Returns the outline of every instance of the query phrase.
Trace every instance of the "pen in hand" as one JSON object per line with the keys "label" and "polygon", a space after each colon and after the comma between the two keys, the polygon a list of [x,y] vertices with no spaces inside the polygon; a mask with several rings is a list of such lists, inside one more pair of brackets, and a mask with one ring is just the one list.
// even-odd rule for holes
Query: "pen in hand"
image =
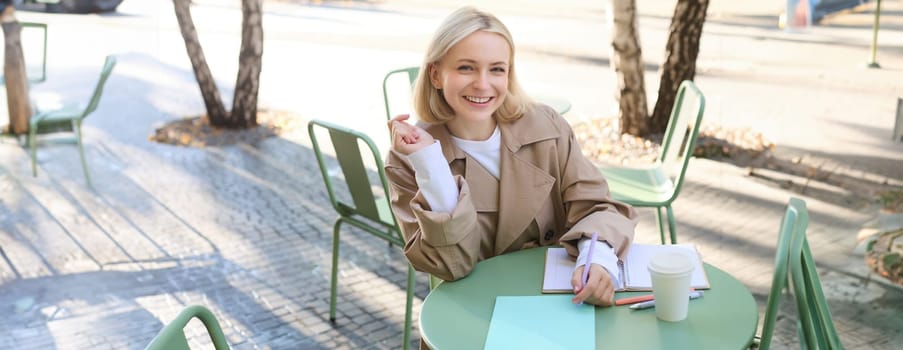
{"label": "pen in hand", "polygon": [[[598,232],[593,232],[587,253],[583,272],[581,280],[582,284],[581,290],[582,289],[586,288],[587,282],[588,284],[589,270],[590,270],[593,253],[594,246],[596,245],[596,241],[598,237]],[[584,303],[581,300],[580,304]]]}
{"label": "pen in hand", "polygon": [[585,264],[582,277],[583,287],[585,288],[588,281],[590,267],[591,265],[591,261],[596,240],[597,240],[598,236],[597,232],[593,232],[591,239],[591,242],[589,246],[587,254],[587,258]]}
{"label": "pen in hand", "polygon": [[[651,308],[655,306],[655,300],[649,300],[651,301],[642,302],[631,305],[629,308],[635,310],[639,310],[644,309]],[[689,293],[689,299],[696,299],[702,297],[703,294],[702,291],[694,291]]]}

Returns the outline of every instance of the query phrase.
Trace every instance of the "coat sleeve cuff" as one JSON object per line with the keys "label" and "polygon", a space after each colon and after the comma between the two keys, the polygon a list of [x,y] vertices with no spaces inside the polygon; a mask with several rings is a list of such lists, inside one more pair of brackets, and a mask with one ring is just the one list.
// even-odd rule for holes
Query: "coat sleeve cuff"
{"label": "coat sleeve cuff", "polygon": [[[592,264],[596,264],[602,266],[610,275],[613,286],[618,289],[620,285],[620,275],[618,265],[618,259],[614,252],[612,247],[605,242],[598,241],[592,242],[590,238],[582,238],[578,244],[579,254],[574,269],[586,264],[588,258]],[[595,244],[591,258],[588,253],[590,244]]]}
{"label": "coat sleeve cuff", "polygon": [[476,231],[477,222],[476,211],[471,201],[469,189],[462,176],[454,176],[457,185],[460,189],[456,204],[451,212],[439,212],[426,210],[423,205],[425,201],[420,191],[411,201],[411,208],[420,225],[424,241],[435,247],[458,244],[472,232]]}
{"label": "coat sleeve cuff", "polygon": [[455,207],[459,195],[459,191],[447,162],[442,154],[442,149],[438,140],[425,148],[413,153],[408,156],[410,162],[415,171],[415,179],[426,202],[431,210],[435,212],[451,212]]}

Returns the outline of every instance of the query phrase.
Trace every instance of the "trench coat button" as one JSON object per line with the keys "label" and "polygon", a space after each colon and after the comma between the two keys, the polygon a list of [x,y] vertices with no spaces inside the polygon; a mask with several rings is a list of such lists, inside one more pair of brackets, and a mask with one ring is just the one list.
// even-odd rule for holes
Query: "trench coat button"
{"label": "trench coat button", "polygon": [[553,233],[552,231],[547,231],[544,236],[544,238],[547,242],[548,241],[552,239],[554,234]]}

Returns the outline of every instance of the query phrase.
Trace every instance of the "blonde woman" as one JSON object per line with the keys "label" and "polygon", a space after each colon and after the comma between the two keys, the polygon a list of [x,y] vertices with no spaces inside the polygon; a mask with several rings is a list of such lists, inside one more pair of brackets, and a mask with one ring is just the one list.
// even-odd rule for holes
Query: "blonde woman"
{"label": "blonde woman", "polygon": [[[531,101],[518,84],[514,62],[515,46],[505,25],[491,14],[466,6],[452,13],[438,28],[426,53],[414,91],[414,109],[421,123],[412,125],[408,115],[397,116],[388,123],[392,138],[392,148],[384,164],[392,192],[391,205],[405,237],[405,255],[415,268],[446,280],[456,280],[468,275],[477,262],[501,254],[539,246],[562,244],[572,256],[577,256],[572,282],[575,294],[573,301],[603,306],[613,305],[618,256],[623,257],[633,237],[638,215],[632,207],[611,199],[606,181],[583,154],[568,123],[551,108]],[[586,286],[581,279],[586,258],[592,262]],[[590,244],[595,244],[593,256],[587,256]],[[598,241],[591,241],[594,232],[598,234]]]}

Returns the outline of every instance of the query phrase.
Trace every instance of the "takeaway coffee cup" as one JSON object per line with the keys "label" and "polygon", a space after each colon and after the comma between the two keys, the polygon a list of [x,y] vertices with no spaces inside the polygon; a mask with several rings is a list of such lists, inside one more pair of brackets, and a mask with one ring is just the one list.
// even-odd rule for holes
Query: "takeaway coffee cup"
{"label": "takeaway coffee cup", "polygon": [[665,252],[654,255],[648,266],[652,281],[656,315],[658,319],[669,322],[681,321],[687,317],[689,298],[691,274],[694,267],[690,258],[684,254],[676,252]]}

